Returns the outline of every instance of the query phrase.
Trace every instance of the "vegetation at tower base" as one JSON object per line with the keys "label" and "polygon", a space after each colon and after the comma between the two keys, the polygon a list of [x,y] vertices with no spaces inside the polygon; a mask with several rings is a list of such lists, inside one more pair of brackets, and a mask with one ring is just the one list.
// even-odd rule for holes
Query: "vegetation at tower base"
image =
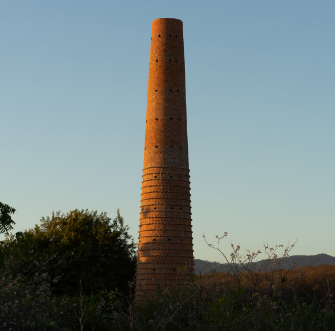
{"label": "vegetation at tower base", "polygon": [[[263,253],[267,254],[267,263],[257,269],[251,266],[258,253],[249,253],[241,258],[240,245],[233,246],[228,261],[231,265],[231,272],[218,272],[195,276],[187,285],[166,289],[159,286],[140,303],[135,304],[133,287],[135,282],[130,282],[127,293],[122,294],[118,291],[99,291],[93,294],[85,294],[79,281],[79,292],[74,295],[53,295],[50,284],[60,281],[60,277],[51,277],[48,271],[53,260],[57,263],[58,259],[46,254],[38,256],[37,251],[30,251],[30,257],[23,255],[18,259],[12,258],[8,249],[4,268],[0,268],[0,330],[23,331],[38,331],[42,330],[57,331],[82,331],[155,330],[274,330],[334,330],[335,318],[335,266],[321,265],[314,267],[297,268],[293,266],[289,269],[283,270],[276,268],[283,256],[287,256],[292,246],[286,248],[281,256],[279,252],[281,248],[264,247]],[[16,237],[12,236],[6,239],[7,246],[15,247]]]}
{"label": "vegetation at tower base", "polygon": [[[283,259],[287,257],[294,245],[283,247],[274,247],[264,246],[263,252],[267,257],[258,268],[255,259],[260,256],[261,252],[242,254],[240,246],[231,245],[232,253],[229,255],[219,247],[220,240],[225,238],[227,234],[218,239],[218,246],[207,244],[213,249],[217,249],[230,267],[230,271],[212,273],[194,276],[187,284],[173,288],[166,288],[157,286],[154,292],[144,296],[144,301],[135,304],[134,295],[134,281],[124,285],[125,291],[102,289],[93,280],[94,275],[81,279],[83,272],[79,263],[91,264],[95,269],[97,263],[103,261],[124,249],[129,255],[127,262],[132,261],[135,265],[133,241],[128,234],[128,229],[119,213],[113,222],[103,213],[74,210],[64,216],[57,212],[48,218],[42,218],[40,225],[29,231],[12,235],[8,233],[6,239],[0,243],[4,261],[0,267],[0,331],[38,331],[42,330],[59,331],[170,330],[298,330],[334,330],[335,320],[335,266],[327,265],[298,268],[293,265],[288,269],[279,269]],[[78,275],[79,282],[69,289],[68,284],[62,285],[62,278],[74,277]],[[118,277],[117,281],[125,281],[125,272]],[[73,259],[72,254],[66,255],[68,251],[75,252],[78,260]],[[86,285],[85,282],[92,280],[93,284]],[[99,279],[106,281],[104,277],[98,274]],[[93,261],[93,252],[97,261]],[[121,271],[126,269],[119,265]],[[76,275],[73,269],[78,269]],[[111,243],[115,249],[110,248]],[[99,245],[105,249],[100,250]]]}
{"label": "vegetation at tower base", "polygon": [[80,280],[82,285],[82,293],[86,294],[97,293],[100,289],[109,291],[118,289],[122,292],[128,289],[128,280],[132,280],[135,274],[136,259],[135,252],[135,245],[132,238],[128,233],[129,227],[125,225],[119,211],[113,221],[104,213],[99,214],[95,211],[81,210],[73,210],[67,214],[53,213],[51,217],[41,218],[41,224],[26,233],[32,234],[35,245],[35,250],[47,257],[55,256],[55,260],[50,261],[48,272],[53,276],[61,276],[58,282],[52,285],[53,292],[57,295],[65,294],[74,295],[80,292]]}
{"label": "vegetation at tower base", "polygon": [[[3,259],[0,268],[0,330],[61,330],[65,331],[78,330],[108,330],[116,310],[113,303],[115,297],[121,295],[122,287],[128,291],[128,277],[130,281],[134,278],[136,260],[133,239],[128,235],[128,230],[118,210],[117,216],[113,221],[102,213],[75,210],[65,215],[54,213],[50,218],[42,218],[41,225],[32,230],[13,235],[7,232],[6,239],[0,242],[0,247]],[[61,282],[70,278],[77,278],[79,284],[71,283],[72,287]],[[69,260],[64,253],[68,247],[75,253]],[[92,271],[84,275],[83,268],[80,264],[86,265],[86,270]]]}
{"label": "vegetation at tower base", "polygon": [[283,270],[277,268],[281,260],[288,255],[294,245],[288,245],[280,257],[280,245],[273,247],[264,246],[264,252],[267,256],[267,262],[255,269],[254,262],[261,252],[248,253],[243,256],[240,252],[240,245],[232,246],[232,252],[229,259],[219,247],[209,244],[209,246],[219,250],[231,268],[230,272],[217,273],[195,276],[194,281],[182,287],[165,289],[157,287],[154,294],[150,293],[140,304],[131,306],[127,305],[128,309],[124,315],[116,320],[113,330],[208,330],[212,329],[223,330],[318,330],[334,330],[335,316],[335,266],[323,265],[312,267],[296,268],[294,264],[289,269]]}

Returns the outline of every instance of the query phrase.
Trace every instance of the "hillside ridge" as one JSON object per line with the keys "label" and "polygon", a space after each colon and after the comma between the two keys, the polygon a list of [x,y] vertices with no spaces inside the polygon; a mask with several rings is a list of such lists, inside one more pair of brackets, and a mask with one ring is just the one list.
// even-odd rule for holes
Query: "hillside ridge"
{"label": "hillside ridge", "polygon": [[[295,255],[283,258],[278,268],[283,269],[290,269],[295,261],[297,267],[310,266],[316,266],[322,264],[335,265],[335,257],[322,253],[321,254],[311,255]],[[214,272],[229,272],[231,267],[226,263],[214,262],[198,259],[194,259],[195,267],[195,274]],[[263,265],[267,263],[269,259],[264,259],[253,263],[254,266]]]}

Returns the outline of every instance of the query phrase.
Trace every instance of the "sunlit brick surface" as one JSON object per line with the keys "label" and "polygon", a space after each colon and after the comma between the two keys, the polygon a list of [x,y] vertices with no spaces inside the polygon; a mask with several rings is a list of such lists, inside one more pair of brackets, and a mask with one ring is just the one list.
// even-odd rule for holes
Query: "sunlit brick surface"
{"label": "sunlit brick surface", "polygon": [[138,252],[136,288],[138,298],[145,292],[150,292],[159,284],[168,287],[178,286],[187,281],[194,272],[190,196],[187,129],[183,29],[182,21],[175,19],[155,19],[152,26],[146,122],[143,173]]}

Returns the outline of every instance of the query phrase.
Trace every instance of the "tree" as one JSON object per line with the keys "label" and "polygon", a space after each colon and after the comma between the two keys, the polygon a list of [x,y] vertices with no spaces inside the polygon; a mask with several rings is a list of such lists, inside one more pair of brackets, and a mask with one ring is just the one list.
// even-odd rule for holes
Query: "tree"
{"label": "tree", "polygon": [[12,230],[13,228],[12,224],[15,224],[10,215],[10,214],[14,214],[16,210],[8,205],[0,202],[0,234],[4,233],[8,234],[8,231]]}
{"label": "tree", "polygon": [[14,214],[16,210],[8,205],[0,202],[0,234],[5,234],[5,240],[0,241],[0,269],[4,268],[10,261],[13,262],[13,260],[19,260],[23,257],[28,258],[29,256],[29,249],[33,244],[31,240],[31,236],[23,234],[22,232],[17,232],[14,234],[8,232],[13,229],[14,222],[11,217],[11,214]]}
{"label": "tree", "polygon": [[115,290],[126,291],[128,287],[128,281],[134,277],[136,264],[135,245],[132,238],[128,233],[129,227],[124,225],[124,221],[118,209],[116,218],[112,221],[105,212],[98,215],[97,211],[80,210],[74,210],[65,215],[54,211],[51,217],[41,218],[41,224],[28,232],[33,235],[37,253],[55,257],[50,265],[49,272],[52,276],[61,276],[58,283],[52,284],[54,293],[58,295],[64,294],[73,295],[80,293],[80,282],[84,294],[91,294],[96,293],[100,290]]}

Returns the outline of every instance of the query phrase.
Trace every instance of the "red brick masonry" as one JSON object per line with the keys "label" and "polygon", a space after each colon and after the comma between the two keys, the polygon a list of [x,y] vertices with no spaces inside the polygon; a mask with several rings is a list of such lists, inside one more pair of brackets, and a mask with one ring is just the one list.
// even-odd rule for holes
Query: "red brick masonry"
{"label": "red brick masonry", "polygon": [[188,151],[186,105],[184,49],[183,36],[183,24],[181,20],[164,18],[154,20],[152,26],[146,122],[143,174],[138,253],[136,286],[137,296],[145,291],[151,292],[158,283],[166,287],[179,285],[187,280],[194,272],[194,265],[192,237]]}

